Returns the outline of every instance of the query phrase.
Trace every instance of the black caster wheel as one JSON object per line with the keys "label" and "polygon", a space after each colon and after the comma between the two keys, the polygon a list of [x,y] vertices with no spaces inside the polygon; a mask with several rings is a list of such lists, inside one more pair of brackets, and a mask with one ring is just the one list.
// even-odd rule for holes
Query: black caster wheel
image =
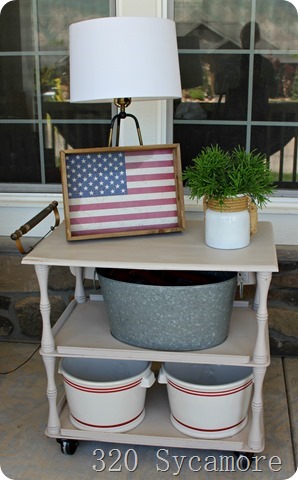
{"label": "black caster wheel", "polygon": [[237,457],[237,463],[238,469],[244,472],[250,469],[251,465],[253,461],[254,453],[250,452],[235,452],[235,456]]}
{"label": "black caster wheel", "polygon": [[57,439],[57,442],[60,444],[62,453],[68,455],[73,455],[75,452],[79,444],[80,443],[76,440],[62,439]]}

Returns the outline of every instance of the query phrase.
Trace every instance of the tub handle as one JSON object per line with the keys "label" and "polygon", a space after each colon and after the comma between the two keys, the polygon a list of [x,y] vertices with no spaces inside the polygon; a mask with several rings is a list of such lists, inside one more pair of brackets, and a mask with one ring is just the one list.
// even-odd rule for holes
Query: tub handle
{"label": "tub handle", "polygon": [[142,379],[140,386],[144,388],[149,388],[154,384],[155,380],[155,376],[152,370],[150,370]]}
{"label": "tub handle", "polygon": [[164,369],[164,367],[162,366],[159,371],[158,378],[158,383],[163,384],[167,384],[167,379]]}

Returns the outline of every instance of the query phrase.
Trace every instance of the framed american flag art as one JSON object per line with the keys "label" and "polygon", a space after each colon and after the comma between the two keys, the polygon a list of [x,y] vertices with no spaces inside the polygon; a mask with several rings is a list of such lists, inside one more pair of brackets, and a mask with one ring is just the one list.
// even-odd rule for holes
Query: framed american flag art
{"label": "framed american flag art", "polygon": [[109,237],[178,232],[185,228],[185,221],[181,167],[180,148],[179,144],[170,144],[166,145],[144,146],[62,150],[60,154],[66,233],[67,240],[82,240]]}

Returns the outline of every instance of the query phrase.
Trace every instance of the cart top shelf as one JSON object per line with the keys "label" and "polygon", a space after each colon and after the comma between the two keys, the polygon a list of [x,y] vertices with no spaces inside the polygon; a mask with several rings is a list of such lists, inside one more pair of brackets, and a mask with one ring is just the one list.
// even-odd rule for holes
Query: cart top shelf
{"label": "cart top shelf", "polygon": [[273,272],[278,271],[276,252],[273,236],[272,226],[270,222],[258,222],[258,232],[252,236],[250,245],[246,248],[235,250],[221,250],[208,247],[204,241],[204,222],[188,221],[184,232],[151,235],[79,241],[66,241],[64,222],[47,237],[37,244],[33,251],[23,258],[22,263],[27,264],[38,264],[80,267],[100,267],[133,268],[156,270],[205,270],[259,272]]}

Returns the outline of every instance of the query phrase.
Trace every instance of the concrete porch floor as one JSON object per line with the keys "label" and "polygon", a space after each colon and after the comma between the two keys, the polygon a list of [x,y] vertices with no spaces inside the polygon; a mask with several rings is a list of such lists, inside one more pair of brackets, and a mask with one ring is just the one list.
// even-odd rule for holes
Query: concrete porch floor
{"label": "concrete porch floor", "polygon": [[[46,393],[46,379],[42,359],[38,352],[36,344],[9,342],[0,342],[0,463],[2,471],[8,478],[15,480],[49,480],[59,478],[59,480],[91,480],[97,478],[109,480],[113,478],[146,480],[179,477],[183,479],[188,478],[234,480],[257,477],[261,480],[284,480],[292,477],[297,470],[298,446],[298,357],[272,357],[265,379],[264,394],[265,450],[258,454],[259,459],[257,467],[254,463],[246,473],[231,464],[225,465],[224,472],[221,468],[220,455],[230,455],[230,452],[211,451],[175,448],[165,446],[155,447],[81,441],[74,455],[63,455],[55,439],[47,438],[44,433],[48,412]],[[136,469],[132,472],[125,467],[125,454],[129,449],[133,449],[129,457],[128,468],[132,468],[135,458],[137,458]],[[97,449],[101,449],[105,456],[105,465],[98,460],[100,453],[92,454]],[[30,360],[14,372],[5,374],[27,360],[35,350],[36,352]],[[183,461],[179,475],[176,461],[180,464]],[[189,462],[192,456],[196,456],[196,461]],[[63,388],[59,379],[58,390]]]}

